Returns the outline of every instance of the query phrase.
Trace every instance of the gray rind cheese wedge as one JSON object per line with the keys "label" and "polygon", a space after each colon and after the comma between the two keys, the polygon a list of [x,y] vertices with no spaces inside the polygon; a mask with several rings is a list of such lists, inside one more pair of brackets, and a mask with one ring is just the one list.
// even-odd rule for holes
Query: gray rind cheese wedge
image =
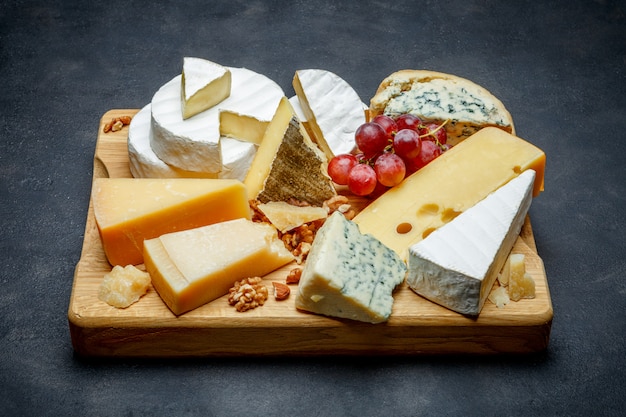
{"label": "gray rind cheese wedge", "polygon": [[355,148],[355,132],[359,126],[365,122],[365,113],[362,101],[356,92],[344,79],[329,71],[317,69],[296,70],[292,83],[304,114],[313,133],[313,139],[330,161],[335,155],[352,152]]}
{"label": "gray rind cheese wedge", "polygon": [[455,75],[425,70],[401,70],[391,74],[382,81],[375,95],[370,101],[370,116],[372,120],[376,115],[385,114],[394,117],[407,113],[413,114],[425,122],[441,123],[448,120],[445,126],[449,145],[455,145],[484,127],[491,126],[500,128],[515,135],[513,119],[501,101],[483,87],[469,80]]}
{"label": "gray rind cheese wedge", "polygon": [[532,193],[535,176],[535,171],[527,170],[522,173],[452,220],[409,248],[407,283],[414,292],[449,309],[465,315],[478,316],[484,303],[518,236],[532,201]]}
{"label": "gray rind cheese wedge", "polygon": [[250,199],[255,199],[262,203],[273,201],[286,201],[295,200],[301,202],[306,202],[314,206],[322,206],[325,201],[335,196],[336,192],[334,185],[327,173],[327,160],[324,153],[313,143],[303,126],[296,116],[294,111],[287,98],[283,97],[272,121],[268,127],[250,168],[244,182],[248,191]]}
{"label": "gray rind cheese wedge", "polygon": [[319,230],[310,251],[299,282],[296,303],[298,309],[323,315],[360,321],[374,324],[387,321],[392,313],[393,301],[393,290],[405,280],[406,265],[395,252],[370,235],[361,234],[357,225],[347,219],[339,212],[333,212]]}

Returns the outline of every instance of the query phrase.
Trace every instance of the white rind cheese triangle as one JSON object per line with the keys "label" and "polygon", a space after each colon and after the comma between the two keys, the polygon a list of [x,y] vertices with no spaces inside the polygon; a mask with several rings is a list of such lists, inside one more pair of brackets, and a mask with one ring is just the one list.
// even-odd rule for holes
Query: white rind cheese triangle
{"label": "white rind cheese triangle", "polygon": [[151,127],[151,116],[150,111],[151,103],[141,109],[133,118],[129,127],[128,138],[128,147],[130,171],[134,178],[212,178],[235,179],[243,181],[256,153],[257,146],[253,143],[225,137],[220,137],[220,144],[222,159],[222,168],[220,172],[200,171],[188,171],[165,163],[155,154],[150,145]]}
{"label": "white rind cheese triangle", "polygon": [[191,57],[184,57],[183,64],[181,93],[183,119],[187,119],[214,106],[229,96],[231,89],[231,73],[229,69],[221,65],[204,59]]}
{"label": "white rind cheese triangle", "polygon": [[502,268],[520,231],[532,200],[532,193],[535,176],[535,171],[527,170],[498,189],[451,221],[433,232],[423,240],[411,246],[409,251],[407,283],[412,290],[430,300],[459,313],[474,316],[479,314],[498,274]]}
{"label": "white rind cheese triangle", "polygon": [[355,149],[355,132],[359,126],[365,122],[365,113],[362,101],[354,89],[344,80],[332,72],[318,69],[297,70],[293,80],[293,85],[304,113],[314,134],[314,139],[330,161],[334,155],[349,153]]}
{"label": "white rind cheese triangle", "polygon": [[[219,144],[221,136],[227,136],[257,144],[261,141],[266,128],[273,117],[284,94],[283,90],[275,82],[264,76],[248,69],[229,67],[232,78],[232,83],[230,96],[215,106],[188,119],[183,119],[181,108],[181,75],[176,76],[157,91],[151,101],[151,123],[152,133],[150,142],[152,150],[165,163],[187,171],[206,172],[219,172],[222,168],[222,156]],[[227,119],[226,123],[220,123],[221,119]]]}
{"label": "white rind cheese triangle", "polygon": [[357,225],[346,219],[340,212],[334,212],[325,222],[318,232],[308,256],[298,287],[296,305],[298,309],[328,316],[343,318],[372,323],[380,323],[388,320],[391,314],[394,300],[392,293],[395,288],[405,280],[406,266],[396,253],[372,236],[361,234]]}

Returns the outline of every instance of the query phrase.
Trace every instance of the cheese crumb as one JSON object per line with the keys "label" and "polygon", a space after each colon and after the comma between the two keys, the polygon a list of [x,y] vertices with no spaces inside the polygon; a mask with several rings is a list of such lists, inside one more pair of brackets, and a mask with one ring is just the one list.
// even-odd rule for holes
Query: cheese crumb
{"label": "cheese crumb", "polygon": [[116,308],[126,308],[139,300],[143,295],[147,293],[151,280],[149,274],[131,265],[124,267],[116,265],[111,271],[105,275],[99,289],[98,299]]}
{"label": "cheese crumb", "polygon": [[520,279],[511,279],[509,283],[509,295],[510,299],[514,301],[518,301],[523,298],[535,298],[535,283],[532,277],[528,273],[524,273]]}
{"label": "cheese crumb", "polygon": [[488,300],[494,304],[499,308],[503,308],[507,304],[510,302],[510,299],[505,288],[501,286],[493,290],[488,296]]}

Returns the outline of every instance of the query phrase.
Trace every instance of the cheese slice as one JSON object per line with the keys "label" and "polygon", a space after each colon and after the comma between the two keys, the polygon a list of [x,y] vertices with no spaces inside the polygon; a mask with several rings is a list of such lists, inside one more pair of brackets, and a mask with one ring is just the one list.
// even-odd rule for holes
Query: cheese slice
{"label": "cheese slice", "polygon": [[306,131],[295,115],[288,99],[284,97],[281,101],[275,116],[267,130],[244,182],[247,188],[250,198],[265,203],[271,201],[285,201],[294,200],[308,203],[315,206],[322,206],[323,202],[336,195],[335,187],[327,173],[327,160],[323,152],[319,150],[309,137]]}
{"label": "cheese slice", "polygon": [[133,118],[129,127],[128,138],[128,147],[130,171],[134,178],[218,178],[243,180],[255,156],[257,148],[255,144],[233,138],[221,137],[220,144],[222,159],[222,168],[220,172],[198,171],[187,171],[165,163],[154,153],[150,145],[151,126],[150,103],[141,109]]}
{"label": "cheese slice", "polygon": [[424,238],[431,232],[449,221],[527,169],[533,169],[536,173],[532,196],[537,196],[544,188],[545,155],[542,150],[531,144],[498,128],[490,127],[481,130],[466,140],[447,151],[439,157],[407,178],[399,185],[390,189],[370,204],[353,219],[360,227],[362,232],[372,234],[406,259],[408,247]]}
{"label": "cheese slice", "polygon": [[459,313],[474,316],[479,314],[520,232],[532,200],[532,193],[535,177],[534,170],[527,170],[449,222],[409,248],[407,284],[416,293],[432,301]]}
{"label": "cheese slice", "polygon": [[449,119],[445,126],[449,145],[455,145],[484,127],[491,126],[500,128],[515,135],[512,117],[501,101],[484,88],[469,80],[451,74],[422,70],[402,70],[391,74],[382,81],[375,95],[370,102],[370,119],[381,113],[394,117],[407,113],[414,114],[425,122],[441,123]]}
{"label": "cheese slice", "polygon": [[271,201],[267,203],[257,205],[258,210],[262,212],[267,218],[280,232],[285,233],[307,223],[326,218],[329,212],[323,207],[309,206],[298,206],[281,201],[275,202]]}
{"label": "cheese slice", "polygon": [[204,59],[192,57],[185,57],[183,60],[183,67],[181,81],[182,111],[183,119],[187,119],[214,106],[219,103],[230,95],[231,87],[231,73],[229,69],[221,65]]}
{"label": "cheese slice", "polygon": [[[219,138],[226,136],[257,144],[262,140],[265,130],[272,119],[284,94],[282,90],[275,82],[264,76],[247,69],[229,67],[232,79],[230,96],[217,105],[188,119],[183,119],[180,102],[181,90],[181,75],[175,77],[159,89],[154,95],[151,102],[152,132],[150,139],[151,148],[160,159],[168,164],[187,171],[210,172],[219,172],[222,168],[222,157]],[[229,121],[220,123],[221,113],[227,113]]]}
{"label": "cheese slice", "polygon": [[314,134],[313,138],[329,160],[338,154],[349,153],[356,149],[355,134],[358,127],[366,121],[362,101],[356,92],[344,79],[329,71],[317,69],[296,70],[292,83],[310,127]]}
{"label": "cheese slice", "polygon": [[256,223],[246,219],[237,219],[198,228],[179,232],[170,233],[145,241],[145,266],[151,277],[153,285],[165,303],[175,315],[179,315],[199,307],[228,293],[229,288],[237,281],[249,277],[262,276],[292,261],[293,257],[278,237],[275,229],[268,224]]}
{"label": "cheese slice", "polygon": [[393,290],[404,281],[407,266],[393,251],[371,236],[361,234],[357,225],[347,219],[339,212],[334,212],[319,229],[310,251],[299,282],[296,303],[298,309],[333,317],[343,318],[371,323],[380,323],[388,320],[392,312],[393,302]]}
{"label": "cheese slice", "polygon": [[143,241],[166,233],[193,228],[237,218],[251,218],[246,189],[240,181],[223,179],[143,179],[121,178],[96,178],[93,183],[92,200],[95,218],[107,259],[113,265],[139,264],[143,262]]}

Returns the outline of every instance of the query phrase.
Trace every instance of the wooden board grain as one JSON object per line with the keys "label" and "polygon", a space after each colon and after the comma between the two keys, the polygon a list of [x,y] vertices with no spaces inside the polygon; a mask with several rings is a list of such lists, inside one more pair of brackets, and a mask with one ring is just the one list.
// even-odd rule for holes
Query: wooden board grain
{"label": "wooden board grain", "polygon": [[[478,318],[467,318],[419,297],[404,284],[394,294],[395,301],[391,318],[387,323],[375,325],[325,317],[298,311],[294,305],[296,286],[292,286],[292,296],[284,301],[276,301],[271,297],[263,307],[240,313],[228,304],[226,296],[179,317],[170,312],[153,288],[136,303],[126,309],[116,309],[97,299],[97,292],[103,277],[111,268],[105,257],[90,204],[87,216],[83,249],[75,272],[68,312],[68,318],[73,347],[78,354],[88,356],[121,357],[181,357],[250,355],[254,356],[381,355],[530,353],[543,350],[548,346],[553,310],[543,263],[537,252],[529,219],[525,223],[513,251],[526,254],[526,268],[536,282],[536,297],[511,303],[500,309],[488,301]],[[121,115],[135,115],[136,109],[121,109],[108,111],[101,119],[94,161],[94,177],[130,177],[127,148],[127,127],[120,131],[104,134],[101,127],[112,118]],[[263,278],[271,290],[271,281],[283,281],[294,264],[283,267]],[[363,200],[354,200],[358,207],[367,203]]]}

